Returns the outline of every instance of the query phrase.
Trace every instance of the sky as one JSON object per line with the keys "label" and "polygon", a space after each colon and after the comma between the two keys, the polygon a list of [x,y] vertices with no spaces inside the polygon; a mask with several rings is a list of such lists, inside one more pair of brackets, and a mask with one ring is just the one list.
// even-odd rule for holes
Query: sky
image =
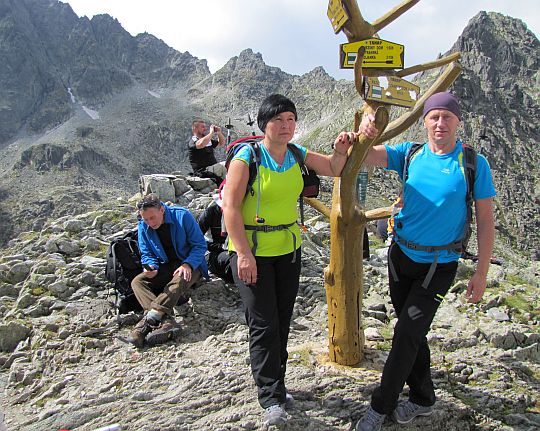
{"label": "sky", "polygon": [[[125,30],[134,35],[145,32],[151,33],[176,50],[189,53],[201,59],[206,59],[212,73],[221,68],[228,60],[247,48],[260,53],[267,65],[277,67],[290,74],[301,75],[320,65],[335,79],[353,79],[353,71],[339,69],[339,45],[348,41],[343,33],[334,34],[327,13],[328,1],[323,0],[80,0],[60,0],[69,4],[77,15],[91,17],[97,14],[107,13],[118,20]],[[540,0],[421,0],[413,8],[378,33],[380,38],[405,45],[405,67],[430,61],[450,49],[471,18],[481,10],[498,12],[524,21],[529,29],[538,36],[540,32]],[[363,18],[370,23],[402,2],[400,0],[357,0]]]}

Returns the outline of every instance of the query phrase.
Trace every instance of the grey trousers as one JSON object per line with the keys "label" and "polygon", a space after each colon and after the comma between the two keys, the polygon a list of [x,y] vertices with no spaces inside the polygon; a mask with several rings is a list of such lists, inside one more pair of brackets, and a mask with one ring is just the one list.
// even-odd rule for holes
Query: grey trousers
{"label": "grey trousers", "polygon": [[133,279],[131,284],[134,293],[138,301],[146,312],[152,308],[165,314],[174,315],[173,308],[181,297],[187,294],[193,285],[201,279],[201,271],[198,269],[193,270],[191,280],[188,282],[182,279],[178,275],[174,275],[174,271],[180,266],[180,262],[170,262],[160,265],[157,275],[152,278],[148,277],[145,272],[138,275]]}

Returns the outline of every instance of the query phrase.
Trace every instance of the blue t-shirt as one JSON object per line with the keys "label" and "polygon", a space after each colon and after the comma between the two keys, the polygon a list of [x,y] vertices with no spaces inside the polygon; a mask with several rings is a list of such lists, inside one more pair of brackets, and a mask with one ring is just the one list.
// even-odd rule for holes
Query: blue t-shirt
{"label": "blue t-shirt", "polygon": [[[395,219],[394,228],[398,237],[417,244],[427,246],[436,246],[445,245],[461,239],[463,237],[466,218],[466,183],[464,167],[462,148],[462,142],[458,140],[453,151],[448,154],[434,154],[426,144],[416,153],[410,162],[408,177],[403,194],[403,207]],[[481,155],[477,155],[477,165],[473,195],[474,201],[496,196],[488,161]],[[406,156],[413,142],[405,142],[394,146],[385,145],[388,157],[388,170],[395,170],[402,179]],[[434,261],[435,253],[412,250],[400,244],[401,248],[408,257],[418,263],[430,263]],[[449,250],[440,250],[438,259],[441,263],[459,260],[459,254]]]}

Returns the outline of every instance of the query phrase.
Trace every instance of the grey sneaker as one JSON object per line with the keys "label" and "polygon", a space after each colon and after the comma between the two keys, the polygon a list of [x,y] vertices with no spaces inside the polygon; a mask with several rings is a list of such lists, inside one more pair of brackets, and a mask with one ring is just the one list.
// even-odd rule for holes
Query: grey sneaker
{"label": "grey sneaker", "polygon": [[431,406],[427,407],[419,405],[407,400],[399,403],[393,414],[394,418],[398,423],[402,424],[406,424],[412,421],[415,417],[420,416],[430,416],[433,412],[433,407]]}
{"label": "grey sneaker", "polygon": [[158,327],[154,330],[146,337],[146,341],[149,346],[154,346],[165,343],[170,340],[176,339],[180,337],[181,331],[181,327],[172,316],[167,314],[163,316],[163,317]]}
{"label": "grey sneaker", "polygon": [[265,411],[265,425],[282,425],[286,424],[287,420],[287,415],[285,411],[281,405],[274,405],[269,407]]}
{"label": "grey sneaker", "polygon": [[355,431],[380,431],[386,416],[385,414],[380,414],[373,410],[370,405],[366,412],[360,421],[356,425]]}

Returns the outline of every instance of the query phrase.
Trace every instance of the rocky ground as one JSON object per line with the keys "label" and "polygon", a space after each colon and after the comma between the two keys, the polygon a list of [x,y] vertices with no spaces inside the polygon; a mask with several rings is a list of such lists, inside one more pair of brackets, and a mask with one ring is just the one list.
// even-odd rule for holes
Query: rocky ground
{"label": "rocky ground", "polygon": [[[177,317],[183,324],[183,336],[178,340],[161,346],[139,350],[121,341],[138,316],[115,314],[104,275],[105,250],[112,235],[135,226],[134,206],[121,198],[113,205],[77,216],[66,216],[46,223],[40,230],[25,232],[0,251],[0,378],[3,389],[0,400],[8,431],[56,431],[60,429],[90,431],[116,422],[125,430],[150,431],[217,430],[265,430],[250,372],[247,337],[240,298],[235,288],[215,278],[195,289],[189,302],[176,308]],[[479,305],[466,304],[463,292],[474,267],[469,261],[460,262],[457,280],[442,305],[429,336],[433,359],[433,373],[438,399],[433,416],[419,419],[407,428],[387,421],[383,429],[494,430],[536,430],[540,428],[540,306],[538,298],[539,262],[526,262],[507,251],[504,266],[491,266],[485,300]],[[364,261],[364,323],[366,337],[365,358],[355,367],[340,367],[327,360],[326,299],[321,273],[328,262],[329,225],[317,216],[311,218],[303,247],[303,272],[290,335],[287,387],[296,400],[289,412],[288,430],[351,430],[369,403],[390,346],[395,316],[387,293],[384,245],[371,236],[371,259]],[[179,203],[198,213],[210,202],[210,194],[195,191],[181,179]]]}

